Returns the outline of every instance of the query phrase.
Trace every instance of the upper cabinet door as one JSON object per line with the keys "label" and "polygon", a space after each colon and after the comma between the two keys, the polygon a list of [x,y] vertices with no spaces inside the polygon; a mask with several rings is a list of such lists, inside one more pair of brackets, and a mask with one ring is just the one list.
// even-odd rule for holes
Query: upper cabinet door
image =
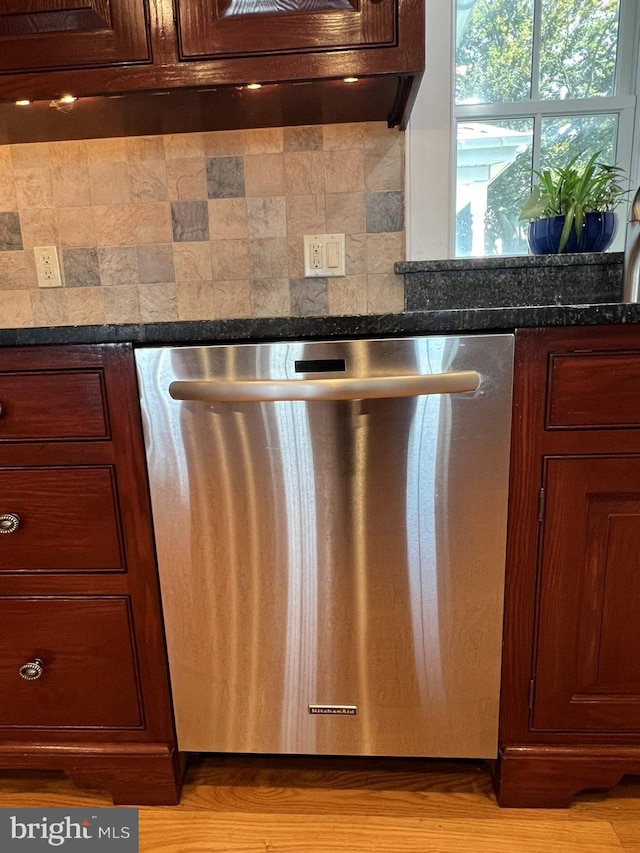
{"label": "upper cabinet door", "polygon": [[256,54],[310,51],[339,48],[396,44],[396,0],[207,0],[177,0],[180,58],[184,60],[214,58]]}
{"label": "upper cabinet door", "polygon": [[57,70],[148,61],[150,56],[145,17],[146,0],[3,0],[0,4],[0,72]]}

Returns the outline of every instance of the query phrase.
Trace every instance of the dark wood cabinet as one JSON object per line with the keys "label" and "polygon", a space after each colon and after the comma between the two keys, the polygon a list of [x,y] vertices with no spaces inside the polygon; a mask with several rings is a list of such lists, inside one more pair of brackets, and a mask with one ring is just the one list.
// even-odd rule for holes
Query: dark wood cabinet
{"label": "dark wood cabinet", "polygon": [[181,61],[200,57],[212,59],[236,55],[273,54],[282,52],[327,50],[333,48],[349,48],[388,45],[394,45],[396,36],[395,17],[395,3],[391,0],[290,0],[217,0],[206,4],[193,0],[177,0],[176,4]]}
{"label": "dark wood cabinet", "polygon": [[[208,0],[28,0],[13,0],[0,11],[0,143],[253,127],[386,120],[390,126],[406,126],[424,69],[424,0]],[[65,94],[77,96],[77,102],[58,111],[49,107]],[[25,108],[14,101],[27,99],[33,102]],[[260,82],[257,92],[246,86]]]}
{"label": "dark wood cabinet", "polygon": [[133,353],[129,344],[0,349],[0,672],[0,769],[59,769],[74,779],[100,783],[110,790],[117,804],[170,804],[178,801],[180,786],[180,762],[176,749]]}
{"label": "dark wood cabinet", "polygon": [[150,54],[146,22],[146,0],[3,0],[0,10],[0,72],[52,70],[150,61]]}
{"label": "dark wood cabinet", "polygon": [[640,638],[630,629],[640,611],[640,456],[590,456],[545,458],[543,478],[544,499],[543,534],[539,567],[539,615],[534,670],[535,684],[530,727],[532,731],[611,731],[640,730]]}
{"label": "dark wood cabinet", "polygon": [[497,771],[499,801],[506,806],[566,806],[577,791],[614,785],[624,773],[640,773],[640,644],[634,630],[640,608],[640,337],[634,328],[604,327],[598,328],[521,331],[517,334],[505,618],[505,639],[501,703],[500,754]]}

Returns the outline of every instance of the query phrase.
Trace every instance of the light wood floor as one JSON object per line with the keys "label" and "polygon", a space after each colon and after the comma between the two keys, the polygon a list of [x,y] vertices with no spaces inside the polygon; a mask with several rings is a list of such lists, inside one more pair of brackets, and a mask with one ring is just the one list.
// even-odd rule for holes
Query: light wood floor
{"label": "light wood floor", "polygon": [[[522,853],[640,853],[640,779],[630,779],[607,793],[582,793],[569,810],[500,810],[496,804],[487,769],[473,765],[414,762],[380,762],[361,761],[281,759],[277,760],[197,757],[191,761],[180,806],[140,809],[141,853],[338,853]],[[6,773],[0,773],[0,807],[77,806],[111,806],[111,800],[100,791],[78,789],[57,774]]]}

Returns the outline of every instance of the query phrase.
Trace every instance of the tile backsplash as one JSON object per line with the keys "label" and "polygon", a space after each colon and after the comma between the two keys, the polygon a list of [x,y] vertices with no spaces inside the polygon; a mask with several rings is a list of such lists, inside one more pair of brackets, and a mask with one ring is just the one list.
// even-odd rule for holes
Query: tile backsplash
{"label": "tile backsplash", "polygon": [[[403,309],[403,278],[394,274],[393,263],[404,258],[404,135],[380,122],[187,134],[0,146],[0,328],[37,326],[151,322],[248,317],[383,313]],[[337,232],[346,234],[346,277],[304,279],[302,234]],[[37,287],[33,246],[58,246],[64,287],[43,289]]]}

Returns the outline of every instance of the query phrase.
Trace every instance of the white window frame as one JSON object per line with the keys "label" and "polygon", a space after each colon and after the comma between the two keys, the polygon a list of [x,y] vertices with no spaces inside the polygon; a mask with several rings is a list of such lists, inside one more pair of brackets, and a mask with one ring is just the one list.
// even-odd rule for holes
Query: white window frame
{"label": "white window frame", "polygon": [[[640,64],[637,59],[640,43],[640,11],[637,0],[621,0],[620,38],[616,72],[616,94],[609,98],[454,106],[455,0],[425,0],[426,34],[426,70],[406,134],[405,204],[406,210],[406,260],[424,260],[454,257],[455,233],[454,219],[456,122],[460,120],[478,120],[531,117],[539,124],[543,115],[619,114],[617,149],[617,161],[628,170],[632,188],[640,184],[640,110],[636,110],[637,94],[640,90]],[[620,228],[613,249],[621,249],[625,230]]]}

